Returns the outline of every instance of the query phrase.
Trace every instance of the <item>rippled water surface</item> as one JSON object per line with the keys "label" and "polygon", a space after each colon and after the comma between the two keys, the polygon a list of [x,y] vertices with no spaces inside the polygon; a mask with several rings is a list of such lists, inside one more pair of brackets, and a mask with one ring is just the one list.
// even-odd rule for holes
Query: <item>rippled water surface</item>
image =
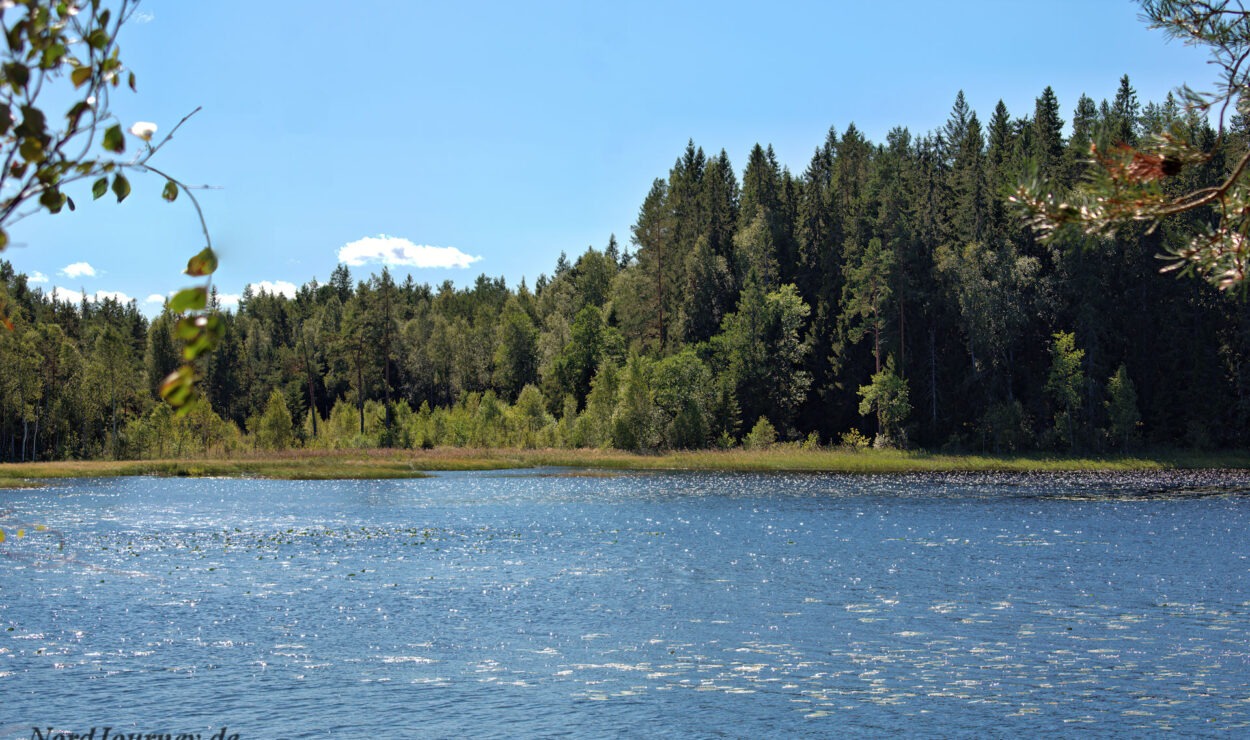
{"label": "rippled water surface", "polygon": [[31,738],[33,728],[212,734],[224,726],[242,738],[428,736],[660,736],[757,737],[908,734],[931,736],[1243,734],[1250,732],[1250,478],[1241,474],[883,477],[644,474],[601,477],[547,472],[454,474],[407,481],[301,482],[130,478],[62,483],[40,490],[0,491],[0,526],[31,531],[0,546],[0,738]]}

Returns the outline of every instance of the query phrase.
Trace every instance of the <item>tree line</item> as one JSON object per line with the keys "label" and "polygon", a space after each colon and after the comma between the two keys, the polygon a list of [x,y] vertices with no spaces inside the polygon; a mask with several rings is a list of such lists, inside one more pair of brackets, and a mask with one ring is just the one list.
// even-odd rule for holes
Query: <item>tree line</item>
{"label": "tree line", "polygon": [[464,288],[395,280],[387,270],[358,280],[341,264],[324,283],[312,279],[292,297],[246,291],[236,310],[221,311],[225,335],[211,356],[199,359],[206,403],[179,417],[157,400],[156,385],[181,363],[176,318],[167,311],[149,323],[131,302],[60,302],[0,262],[0,297],[15,328],[0,332],[0,460],[162,456],[290,447],[569,446],[644,450],[800,441],[806,444],[889,444],[960,450],[1116,451],[1146,444],[1193,447],[1238,446],[1250,442],[1250,316],[1246,304],[1201,281],[1160,274],[1158,258],[1214,222],[1214,214],[1198,211],[1169,218],[1157,229],[1131,225],[1108,237],[1063,232],[1043,244],[1003,198],[1023,178],[1042,177],[1062,191],[1083,181],[1094,146],[1105,148],[1181,127],[1209,155],[1163,180],[1162,187],[1184,192],[1219,183],[1247,149],[1247,123],[1236,117],[1223,137],[1172,98],[1142,105],[1126,76],[1111,100],[1078,99],[1067,127],[1053,90],[1045,88],[1029,114],[1015,118],[1000,101],[984,125],[960,92],[944,125],[922,136],[897,127],[875,144],[852,125],[828,133],[799,175],[780,164],[770,146],[754,146],[739,177],[725,151],[710,155],[692,141],[645,195],[626,247],[615,239],[558,263],[531,286],[484,276]]}

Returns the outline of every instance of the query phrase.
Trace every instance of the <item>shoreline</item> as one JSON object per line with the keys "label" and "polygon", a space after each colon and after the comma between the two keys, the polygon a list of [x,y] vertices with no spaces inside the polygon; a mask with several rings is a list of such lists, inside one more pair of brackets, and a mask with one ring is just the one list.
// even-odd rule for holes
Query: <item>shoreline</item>
{"label": "shoreline", "polygon": [[920,451],[823,449],[803,450],[783,447],[765,450],[711,450],[644,454],[599,450],[553,450],[439,448],[432,450],[302,450],[222,458],[110,461],[67,461],[0,464],[0,488],[24,487],[43,479],[132,476],[263,478],[297,480],[419,478],[431,472],[476,471],[554,467],[610,471],[685,470],[689,471],[874,474],[984,472],[1113,472],[1163,470],[1250,469],[1250,453],[1239,451],[1206,452],[1170,451],[1099,457],[1040,455],[939,454]]}

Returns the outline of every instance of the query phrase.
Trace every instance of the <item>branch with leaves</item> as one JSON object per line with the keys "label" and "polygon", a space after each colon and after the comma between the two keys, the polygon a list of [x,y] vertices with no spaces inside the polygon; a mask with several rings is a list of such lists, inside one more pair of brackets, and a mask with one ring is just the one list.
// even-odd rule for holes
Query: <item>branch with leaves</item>
{"label": "branch with leaves", "polygon": [[1243,117],[1250,117],[1250,69],[1250,13],[1240,0],[1143,0],[1143,17],[1151,26],[1188,45],[1206,48],[1220,73],[1214,92],[1198,92],[1184,85],[1178,91],[1190,121],[1215,116],[1219,124],[1216,145],[1206,148],[1191,140],[1185,119],[1175,122],[1168,130],[1152,135],[1136,147],[1118,141],[1092,145],[1086,179],[1066,194],[1056,194],[1051,183],[1034,175],[1018,185],[1009,198],[1043,240],[1052,240],[1067,229],[1090,235],[1105,237],[1127,222],[1147,223],[1152,231],[1167,217],[1189,212],[1203,212],[1211,217],[1191,235],[1187,243],[1162,256],[1170,263],[1163,269],[1198,275],[1221,289],[1244,289],[1250,270],[1250,185],[1245,178],[1250,152],[1241,158],[1218,185],[1176,193],[1170,180],[1187,168],[1206,163],[1226,135],[1226,117],[1231,106]]}
{"label": "branch with leaves", "polygon": [[[14,0],[0,4],[0,29],[8,48],[0,54],[0,191],[0,234],[0,251],[9,244],[8,226],[39,211],[54,214],[77,207],[64,188],[80,181],[92,180],[91,193],[96,200],[111,192],[120,204],[132,192],[127,173],[151,173],[165,180],[161,198],[172,203],[184,192],[196,210],[206,244],[189,262],[186,272],[192,276],[209,278],[218,266],[203,211],[190,187],[152,164],[153,158],[200,108],[183,117],[156,145],[151,144],[158,126],[138,121],[127,129],[144,144],[135,157],[125,161],[126,136],[120,121],[109,111],[110,94],[125,81],[132,92],[137,84],[135,74],[123,66],[117,41],[120,30],[138,7],[138,0],[122,0],[111,8],[101,0]],[[162,383],[161,396],[185,414],[197,400],[195,361],[216,346],[224,329],[221,321],[208,310],[208,283],[178,292],[170,301],[169,310],[181,316],[176,332],[184,344],[184,365]],[[72,102],[58,125],[41,103],[53,89],[70,93]],[[13,329],[0,305],[0,325]],[[96,154],[97,134],[104,154]]]}

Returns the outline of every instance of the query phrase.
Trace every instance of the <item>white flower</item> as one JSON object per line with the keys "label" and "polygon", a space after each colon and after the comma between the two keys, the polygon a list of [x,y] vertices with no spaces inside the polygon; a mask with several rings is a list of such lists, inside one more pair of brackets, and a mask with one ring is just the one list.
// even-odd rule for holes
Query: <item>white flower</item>
{"label": "white flower", "polygon": [[157,131],[157,124],[150,122],[140,121],[133,124],[129,130],[131,134],[145,141],[150,141]]}

